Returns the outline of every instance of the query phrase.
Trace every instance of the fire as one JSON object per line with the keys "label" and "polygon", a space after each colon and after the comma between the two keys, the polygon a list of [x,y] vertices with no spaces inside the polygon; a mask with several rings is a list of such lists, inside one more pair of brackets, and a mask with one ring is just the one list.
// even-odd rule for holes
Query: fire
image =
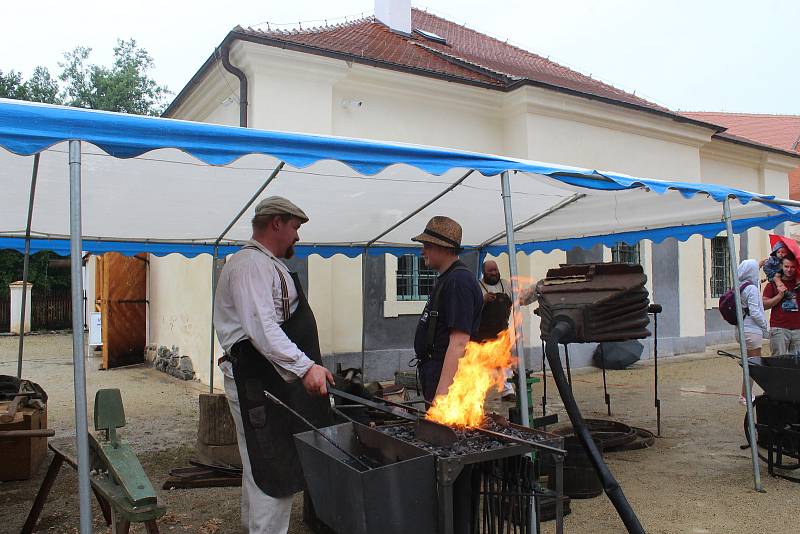
{"label": "fire", "polygon": [[427,414],[427,419],[442,424],[460,427],[476,427],[482,424],[484,417],[484,406],[487,394],[493,386],[498,392],[502,390],[506,379],[504,371],[517,362],[510,352],[514,340],[513,327],[503,332],[495,339],[482,343],[468,342],[464,356],[460,360],[454,379],[446,395],[436,397]]}

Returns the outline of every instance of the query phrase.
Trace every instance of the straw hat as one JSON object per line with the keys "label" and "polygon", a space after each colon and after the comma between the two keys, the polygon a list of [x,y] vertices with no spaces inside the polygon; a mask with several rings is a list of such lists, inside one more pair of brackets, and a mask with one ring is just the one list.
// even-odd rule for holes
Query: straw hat
{"label": "straw hat", "polygon": [[461,249],[462,228],[458,223],[449,217],[441,216],[434,216],[427,224],[425,229],[422,234],[412,238],[412,241],[437,245],[447,248]]}

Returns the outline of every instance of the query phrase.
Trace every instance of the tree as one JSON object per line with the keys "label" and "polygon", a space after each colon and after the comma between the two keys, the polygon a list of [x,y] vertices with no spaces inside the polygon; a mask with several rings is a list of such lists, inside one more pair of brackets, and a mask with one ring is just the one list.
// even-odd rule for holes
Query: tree
{"label": "tree", "polygon": [[155,62],[146,50],[138,47],[134,38],[127,41],[118,40],[114,52],[114,62],[111,68],[87,63],[91,49],[86,47],[79,47],[65,54],[65,62],[59,64],[62,69],[59,79],[66,84],[60,96],[66,105],[144,115],[159,115],[166,106],[166,99],[169,93],[166,87],[159,85],[148,75]]}
{"label": "tree", "polygon": [[23,82],[21,73],[11,70],[8,74],[4,74],[0,69],[0,97],[48,103],[62,103],[58,95],[59,91],[58,83],[50,74],[49,70],[45,67],[37,66],[34,70],[33,74],[28,80]]}

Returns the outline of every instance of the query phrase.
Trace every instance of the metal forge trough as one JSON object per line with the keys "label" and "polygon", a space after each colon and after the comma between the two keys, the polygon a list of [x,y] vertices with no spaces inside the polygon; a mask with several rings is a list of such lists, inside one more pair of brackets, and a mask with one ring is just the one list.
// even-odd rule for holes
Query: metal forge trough
{"label": "metal forge trough", "polygon": [[[309,491],[318,518],[336,532],[361,533],[380,532],[384,534],[415,532],[460,533],[468,523],[472,532],[501,532],[530,533],[528,526],[534,494],[560,495],[561,473],[558,469],[555,493],[536,487],[533,465],[527,455],[538,449],[554,455],[559,466],[563,460],[563,437],[510,424],[498,416],[488,417],[482,429],[454,429],[430,423],[406,412],[403,423],[372,428],[353,421],[321,430],[341,447],[373,468],[366,470],[313,431],[295,435]],[[562,532],[562,500],[555,497],[557,532]],[[432,424],[435,444],[423,440],[431,434],[417,429]],[[446,444],[439,440],[451,432],[456,440]],[[377,404],[364,399],[368,405]]]}

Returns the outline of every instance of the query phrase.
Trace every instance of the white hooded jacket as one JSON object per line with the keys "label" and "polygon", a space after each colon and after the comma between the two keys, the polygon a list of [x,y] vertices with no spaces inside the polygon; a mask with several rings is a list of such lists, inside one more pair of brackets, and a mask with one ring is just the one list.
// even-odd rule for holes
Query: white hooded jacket
{"label": "white hooded jacket", "polygon": [[746,333],[760,334],[766,337],[768,333],[769,327],[765,315],[762,297],[761,297],[759,277],[759,269],[757,261],[752,259],[748,259],[741,262],[738,268],[738,276],[741,284],[748,282],[752,283],[744,288],[741,293],[743,307],[750,311],[744,319],[744,329]]}

